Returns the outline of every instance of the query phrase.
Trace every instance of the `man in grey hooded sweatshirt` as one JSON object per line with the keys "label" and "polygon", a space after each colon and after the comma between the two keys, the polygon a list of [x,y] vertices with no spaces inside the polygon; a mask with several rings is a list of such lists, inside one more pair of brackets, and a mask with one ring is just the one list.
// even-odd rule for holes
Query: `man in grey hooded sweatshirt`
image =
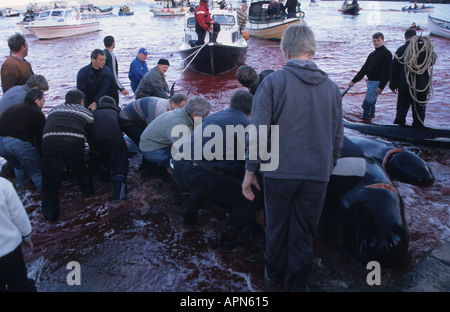
{"label": "man in grey hooded sweatshirt", "polygon": [[[339,155],[343,142],[342,105],[339,88],[311,60],[315,52],[315,41],[313,32],[306,26],[297,24],[288,27],[283,34],[280,47],[287,62],[283,68],[266,77],[256,91],[253,102],[251,124],[255,126],[256,134],[250,132],[249,152],[260,149],[266,139],[269,143],[271,148],[269,160],[266,154],[259,153],[257,158],[248,157],[246,163],[246,172],[242,186],[242,192],[247,199],[254,200],[252,185],[260,189],[254,173],[259,167],[264,177],[265,212],[266,222],[266,257],[265,277],[267,286],[281,286],[288,271],[287,288],[291,291],[307,291],[307,278],[312,269],[313,239],[316,234],[325,198],[328,181]],[[264,126],[268,131],[263,131]]]}

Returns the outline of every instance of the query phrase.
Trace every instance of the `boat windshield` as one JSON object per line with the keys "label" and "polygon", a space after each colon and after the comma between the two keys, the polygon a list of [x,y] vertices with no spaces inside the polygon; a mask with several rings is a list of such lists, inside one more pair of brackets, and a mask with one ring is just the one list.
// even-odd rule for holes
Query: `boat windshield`
{"label": "boat windshield", "polygon": [[68,18],[66,17],[71,17],[72,16],[72,12],[68,10],[65,12],[65,17]]}
{"label": "boat windshield", "polygon": [[191,28],[194,27],[195,27],[195,18],[193,17],[189,17],[187,21],[187,27]]}
{"label": "boat windshield", "polygon": [[51,16],[54,17],[59,17],[63,16],[63,11],[59,11],[60,10],[56,11],[52,11]]}
{"label": "boat windshield", "polygon": [[44,19],[50,16],[50,11],[44,11],[40,13],[39,17],[40,19]]}
{"label": "boat windshield", "polygon": [[216,14],[212,17],[214,21],[219,23],[220,25],[233,26],[236,24],[234,15]]}

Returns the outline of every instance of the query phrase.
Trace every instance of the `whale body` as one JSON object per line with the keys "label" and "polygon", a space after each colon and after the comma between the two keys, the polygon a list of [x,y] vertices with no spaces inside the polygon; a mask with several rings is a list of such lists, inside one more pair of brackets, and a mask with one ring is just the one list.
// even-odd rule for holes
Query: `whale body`
{"label": "whale body", "polygon": [[367,155],[345,136],[340,158],[328,184],[327,197],[323,215],[325,227],[329,237],[340,238],[340,242],[354,259],[364,264],[370,261],[378,261],[382,267],[393,267],[401,263],[407,254],[409,243],[408,229],[405,217],[405,210],[403,201],[397,189],[387,174],[375,159]]}

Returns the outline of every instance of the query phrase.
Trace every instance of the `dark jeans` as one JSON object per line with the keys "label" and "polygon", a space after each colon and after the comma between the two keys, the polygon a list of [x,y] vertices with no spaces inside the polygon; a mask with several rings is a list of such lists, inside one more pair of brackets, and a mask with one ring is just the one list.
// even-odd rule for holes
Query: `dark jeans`
{"label": "dark jeans", "polygon": [[304,285],[312,268],[313,244],[313,239],[317,232],[320,218],[322,213],[328,183],[306,180],[293,180],[273,179],[264,177],[264,190],[266,221],[266,250],[267,254],[266,271],[269,278],[283,280],[288,268],[290,275],[287,286],[293,288]]}
{"label": "dark jeans", "polygon": [[[406,121],[406,117],[410,106],[412,107],[412,113],[413,121],[412,125],[416,127],[420,127],[424,123],[426,110],[426,105],[419,104],[415,102],[408,91],[399,91],[397,101],[397,108],[396,117],[394,121],[394,124],[405,125]],[[427,97],[427,92],[421,92],[416,94],[419,101],[425,101]]]}
{"label": "dark jeans", "polygon": [[[196,23],[195,30],[198,36],[197,45],[203,45],[205,42],[205,38],[207,31],[200,27],[198,23]],[[216,33],[215,39],[216,37],[217,39],[217,35],[220,31],[220,25],[219,23],[215,23],[214,25],[213,23],[213,32]],[[210,40],[214,42],[216,40]]]}
{"label": "dark jeans", "polygon": [[224,173],[219,170],[216,173],[196,165],[190,161],[180,160],[182,161],[172,161],[174,168],[172,172],[173,178],[178,185],[190,191],[188,200],[189,204],[196,206],[200,205],[203,199],[207,199],[225,208],[231,213],[227,223],[232,226],[241,229],[247,225],[253,225],[255,222],[255,214],[259,204],[262,204],[262,192],[254,190],[257,197],[254,201],[247,200],[242,194],[242,177]]}
{"label": "dark jeans", "polygon": [[111,175],[113,180],[119,180],[125,183],[128,173],[129,169],[128,158],[128,153],[126,147],[117,147],[113,146],[109,147],[106,146],[96,147],[96,152],[100,153],[99,158],[100,166],[102,170],[111,171]]}
{"label": "dark jeans", "polygon": [[141,134],[145,129],[133,121],[132,121],[122,118],[119,117],[119,125],[123,132],[138,146],[139,146]]}
{"label": "dark jeans", "polygon": [[15,250],[4,256],[0,258],[0,292],[8,291],[15,292],[32,292],[36,291],[34,280],[27,278],[27,271],[23,257],[23,256],[20,244]]}
{"label": "dark jeans", "polygon": [[49,141],[44,143],[42,149],[43,158],[42,175],[42,211],[46,220],[55,221],[59,219],[59,206],[58,191],[63,178],[65,168],[69,169],[73,175],[77,177],[80,186],[83,192],[88,193],[93,193],[94,189],[90,173],[85,161],[84,143],[60,140],[62,141]]}

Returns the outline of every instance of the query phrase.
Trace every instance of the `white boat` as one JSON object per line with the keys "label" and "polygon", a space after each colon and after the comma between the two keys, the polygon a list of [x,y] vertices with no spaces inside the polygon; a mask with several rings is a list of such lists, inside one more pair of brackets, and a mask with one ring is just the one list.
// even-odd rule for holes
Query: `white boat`
{"label": "white boat", "polygon": [[296,14],[298,16],[294,17],[286,18],[286,16],[278,16],[274,18],[267,19],[267,9],[270,1],[258,1],[250,3],[248,14],[248,18],[246,26],[246,30],[250,36],[259,38],[275,40],[280,40],[285,29],[292,24],[300,23],[304,21],[303,20],[304,13],[301,11]]}
{"label": "white boat", "polygon": [[90,5],[82,6],[81,8],[81,12],[85,13],[92,14],[96,15],[96,17],[102,17],[106,16],[113,15],[113,7],[111,6],[107,8],[100,8],[99,6],[95,6],[91,4]]}
{"label": "white boat", "polygon": [[53,39],[73,36],[99,31],[100,23],[96,18],[95,14],[81,13],[79,7],[68,7],[66,8],[61,8],[44,11],[40,13],[39,17],[24,27],[40,39]]}
{"label": "white boat", "polygon": [[20,12],[11,8],[7,8],[3,10],[3,16],[6,17],[15,17],[20,15]]}
{"label": "white boat", "polygon": [[431,34],[447,38],[450,38],[450,21],[434,18],[429,15],[428,16],[428,26],[430,33]]}
{"label": "white boat", "polygon": [[247,42],[242,36],[239,30],[237,19],[237,13],[233,11],[215,9],[210,11],[211,16],[214,21],[220,24],[221,29],[217,38],[217,43],[210,42],[208,32],[205,38],[205,44],[198,46],[191,46],[190,41],[198,39],[195,29],[195,20],[193,11],[185,15],[184,36],[183,42],[179,48],[179,52],[184,61],[184,65],[198,72],[211,75],[215,75],[227,72],[236,67],[239,63],[243,61],[248,46]]}
{"label": "white boat", "polygon": [[190,6],[188,5],[188,1],[179,1],[177,2],[169,0],[155,0],[159,3],[158,4],[150,7],[150,12],[152,12],[154,16],[182,16],[187,15],[185,14],[189,12]]}

